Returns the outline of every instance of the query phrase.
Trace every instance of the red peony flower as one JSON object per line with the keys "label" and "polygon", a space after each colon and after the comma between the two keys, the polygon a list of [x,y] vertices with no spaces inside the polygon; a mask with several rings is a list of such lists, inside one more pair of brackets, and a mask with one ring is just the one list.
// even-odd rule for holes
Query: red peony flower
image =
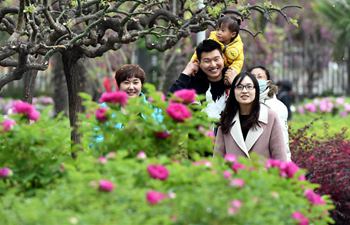
{"label": "red peony flower", "polygon": [[95,113],[96,119],[100,122],[104,122],[108,119],[107,114],[107,108],[100,108],[98,109],[97,109]]}

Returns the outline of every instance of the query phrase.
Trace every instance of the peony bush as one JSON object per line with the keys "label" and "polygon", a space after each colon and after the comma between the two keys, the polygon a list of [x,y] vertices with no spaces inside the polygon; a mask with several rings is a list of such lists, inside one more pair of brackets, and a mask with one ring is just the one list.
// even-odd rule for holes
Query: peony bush
{"label": "peony bush", "polygon": [[328,196],[321,196],[312,191],[318,186],[303,179],[304,171],[300,169],[291,162],[287,163],[276,161],[264,162],[255,157],[251,162],[247,159],[237,159],[233,157],[229,160],[218,158],[198,158],[194,161],[185,160],[175,161],[167,157],[160,157],[130,158],[128,151],[117,151],[112,157],[105,155],[108,159],[106,163],[101,164],[99,159],[87,154],[80,154],[75,162],[65,164],[65,176],[58,181],[54,188],[47,190],[38,190],[35,196],[25,198],[10,193],[1,199],[0,214],[3,224],[144,224],[277,224],[327,224],[332,221],[327,212],[332,206]]}
{"label": "peony bush", "polygon": [[80,119],[81,123],[81,131],[82,135],[83,149],[96,155],[118,150],[123,150],[129,153],[129,157],[135,157],[141,150],[150,156],[156,156],[163,155],[180,158],[193,158],[196,154],[203,155],[212,151],[213,143],[212,123],[208,120],[206,115],[201,109],[200,105],[191,103],[200,100],[193,90],[182,90],[176,93],[166,101],[161,93],[155,91],[154,86],[146,85],[148,99],[142,97],[134,99],[128,99],[126,93],[120,91],[103,93],[98,104],[92,101],[89,96],[83,95],[85,99],[84,103],[88,110],[86,115],[82,115]]}
{"label": "peony bush", "polygon": [[11,172],[11,179],[7,179],[0,183],[0,195],[4,194],[9,188],[18,187],[18,191],[30,191],[34,188],[44,187],[52,183],[61,173],[61,163],[70,158],[70,133],[69,124],[67,120],[61,117],[51,118],[49,114],[50,108],[48,108],[40,114],[33,105],[20,101],[15,101],[11,108],[12,114],[4,116],[0,116],[0,167],[3,172],[7,167]]}
{"label": "peony bush", "polygon": [[312,113],[317,114],[327,114],[338,115],[342,117],[345,117],[349,115],[350,111],[350,102],[345,99],[347,98],[343,97],[332,98],[330,97],[326,97],[324,98],[316,98],[313,100],[309,102],[303,104],[297,107],[297,113],[302,114],[308,114]]}

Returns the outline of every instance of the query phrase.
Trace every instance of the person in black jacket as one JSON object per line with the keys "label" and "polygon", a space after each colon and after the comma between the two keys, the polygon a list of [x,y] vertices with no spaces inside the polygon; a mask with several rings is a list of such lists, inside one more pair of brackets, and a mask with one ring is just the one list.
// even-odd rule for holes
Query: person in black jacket
{"label": "person in black jacket", "polygon": [[[217,42],[207,39],[209,40],[205,40],[198,45],[196,49],[196,53],[198,57],[198,60],[193,62],[190,61],[186,66],[179,77],[171,87],[169,91],[172,92],[183,89],[194,89],[197,94],[205,94],[210,87],[210,91],[214,101],[220,97],[224,94],[226,87],[224,83],[224,79],[230,81],[229,77],[225,78],[224,73],[225,75],[226,68],[224,68],[224,60],[222,51],[220,46]],[[230,83],[232,83],[232,79]]]}

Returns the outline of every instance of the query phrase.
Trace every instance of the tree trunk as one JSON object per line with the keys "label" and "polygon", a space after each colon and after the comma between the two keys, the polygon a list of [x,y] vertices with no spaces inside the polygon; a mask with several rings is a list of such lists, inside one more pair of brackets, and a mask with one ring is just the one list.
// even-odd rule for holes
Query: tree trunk
{"label": "tree trunk", "polygon": [[51,61],[53,69],[53,76],[52,81],[54,90],[53,94],[54,108],[55,115],[63,111],[65,115],[68,115],[68,101],[67,88],[64,70],[62,60],[61,53],[56,53],[58,54],[53,55],[51,59]]}
{"label": "tree trunk", "polygon": [[[67,83],[68,96],[69,112],[70,125],[72,129],[71,134],[71,139],[73,144],[77,144],[80,143],[80,136],[78,132],[78,126],[77,122],[78,118],[78,113],[82,112],[82,101],[78,93],[85,91],[85,85],[86,81],[85,76],[85,69],[81,61],[82,56],[78,49],[72,49],[72,50],[62,53],[62,59],[65,76]],[[75,153],[73,151],[71,156],[75,157]]]}
{"label": "tree trunk", "polygon": [[33,70],[25,73],[23,78],[24,86],[24,96],[23,100],[29,103],[32,103],[34,90],[35,88],[35,82],[37,75],[38,71],[37,70]]}

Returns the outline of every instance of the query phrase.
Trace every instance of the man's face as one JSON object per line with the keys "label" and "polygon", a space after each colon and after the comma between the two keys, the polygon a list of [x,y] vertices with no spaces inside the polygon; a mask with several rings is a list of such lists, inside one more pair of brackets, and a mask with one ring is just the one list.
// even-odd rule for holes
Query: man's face
{"label": "man's face", "polygon": [[267,77],[266,73],[263,69],[259,68],[256,68],[252,70],[251,73],[253,75],[259,80],[259,79],[262,80],[268,80]]}
{"label": "man's face", "polygon": [[223,57],[220,52],[220,51],[216,49],[210,52],[203,52],[201,55],[201,59],[199,63],[199,66],[202,70],[207,76],[209,81],[217,81],[221,79],[222,77],[222,70],[224,67],[224,62]]}

